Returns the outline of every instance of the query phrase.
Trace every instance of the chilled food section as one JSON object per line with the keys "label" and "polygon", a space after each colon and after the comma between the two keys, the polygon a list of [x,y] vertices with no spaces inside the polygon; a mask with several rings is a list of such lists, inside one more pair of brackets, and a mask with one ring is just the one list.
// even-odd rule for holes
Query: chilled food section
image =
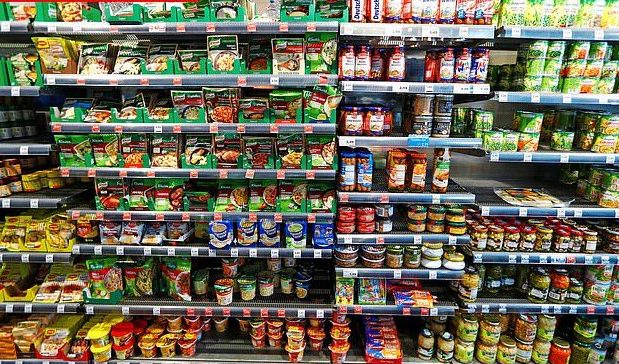
{"label": "chilled food section", "polygon": [[198,3],[0,3],[0,33],[12,41],[0,45],[0,320],[0,363],[68,363],[163,364],[185,359],[196,362],[317,363],[599,364],[619,360],[617,305],[619,301],[619,119],[618,109],[619,26],[616,3],[487,1],[325,0],[270,2],[212,0]]}

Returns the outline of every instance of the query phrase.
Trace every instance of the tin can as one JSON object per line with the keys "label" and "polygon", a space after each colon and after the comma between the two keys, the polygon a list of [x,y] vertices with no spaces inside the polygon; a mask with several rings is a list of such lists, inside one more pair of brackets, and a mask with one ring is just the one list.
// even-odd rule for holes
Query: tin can
{"label": "tin can", "polygon": [[481,83],[485,82],[487,78],[489,59],[490,52],[489,49],[482,48],[478,48],[473,50],[473,54],[472,55],[470,73],[469,72],[468,82],[475,83]]}

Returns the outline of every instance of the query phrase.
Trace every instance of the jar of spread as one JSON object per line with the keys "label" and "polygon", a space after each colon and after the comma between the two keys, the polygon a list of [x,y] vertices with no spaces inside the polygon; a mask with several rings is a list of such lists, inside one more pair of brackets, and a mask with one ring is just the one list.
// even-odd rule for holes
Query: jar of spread
{"label": "jar of spread", "polygon": [[446,210],[446,214],[445,218],[447,222],[462,223],[466,222],[465,221],[465,217],[464,210],[460,208],[451,207]]}
{"label": "jar of spread", "polygon": [[414,98],[413,107],[413,114],[416,116],[430,116],[434,114],[434,95],[417,94]]}
{"label": "jar of spread", "polygon": [[520,229],[515,226],[506,226],[504,229],[504,235],[503,250],[510,252],[517,251],[518,249],[520,238]]}
{"label": "jar of spread", "polygon": [[392,222],[390,218],[377,218],[375,222],[375,231],[379,233],[388,233],[392,231],[392,226],[393,228]]}
{"label": "jar of spread", "polygon": [[420,267],[421,257],[421,247],[417,246],[407,246],[404,250],[404,258],[403,265],[407,268],[414,269]]}
{"label": "jar of spread", "polygon": [[407,229],[412,232],[422,232],[426,231],[426,220],[417,220],[407,219]]}
{"label": "jar of spread", "polygon": [[369,206],[363,206],[355,208],[356,214],[356,220],[357,222],[368,223],[373,223],[375,220],[375,212],[373,207]]}
{"label": "jar of spread", "polygon": [[26,192],[36,192],[42,189],[42,187],[40,183],[39,174],[35,172],[36,173],[26,174],[22,175],[22,181],[23,191]]}
{"label": "jar of spread", "polygon": [[535,244],[536,238],[537,228],[533,226],[526,225],[521,228],[519,247],[519,250],[525,252],[533,252]]}
{"label": "jar of spread", "polygon": [[448,234],[455,235],[462,235],[466,233],[466,224],[463,222],[459,223],[455,222],[448,222],[446,231]]}
{"label": "jar of spread", "polygon": [[445,225],[444,220],[428,220],[426,227],[427,231],[435,233],[443,233],[445,230]]}
{"label": "jar of spread", "polygon": [[583,231],[584,235],[584,252],[587,253],[592,254],[596,252],[597,248],[598,237],[598,233],[595,231],[588,229],[587,229]]}
{"label": "jar of spread", "polygon": [[431,205],[428,210],[428,219],[430,220],[441,221],[445,220],[446,214],[446,210],[444,206],[438,205]]}
{"label": "jar of spread", "polygon": [[370,73],[370,47],[366,45],[359,46],[355,56],[355,80],[368,80]]}
{"label": "jar of spread", "polygon": [[404,263],[404,248],[400,246],[389,246],[386,251],[386,258],[385,262],[387,267],[397,269],[402,267]]}
{"label": "jar of spread", "polygon": [[367,107],[364,117],[363,128],[363,134],[369,136],[382,136],[384,132],[385,122],[385,112],[384,108],[380,107]]}
{"label": "jar of spread", "polygon": [[407,211],[407,215],[408,219],[415,220],[425,220],[427,217],[427,207],[423,205],[409,205]]}
{"label": "jar of spread", "polygon": [[374,206],[376,216],[381,217],[387,218],[388,217],[392,217],[393,215],[394,210],[393,205],[385,204],[378,204]]}

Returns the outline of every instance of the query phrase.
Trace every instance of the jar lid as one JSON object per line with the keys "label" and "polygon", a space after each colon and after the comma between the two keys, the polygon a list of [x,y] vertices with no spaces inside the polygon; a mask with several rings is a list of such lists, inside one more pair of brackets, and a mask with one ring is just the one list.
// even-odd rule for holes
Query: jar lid
{"label": "jar lid", "polygon": [[473,323],[474,322],[478,322],[478,320],[477,316],[471,314],[467,314],[462,316],[462,319],[465,321]]}
{"label": "jar lid", "polygon": [[528,225],[526,225],[522,227],[521,231],[524,233],[529,234],[533,234],[537,232],[537,228],[534,226]]}
{"label": "jar lid", "polygon": [[488,230],[488,228],[486,226],[482,225],[478,225],[476,226],[475,226],[474,230],[477,232],[487,232]]}
{"label": "jar lid", "polygon": [[456,252],[451,252],[447,253],[447,251],[444,255],[444,258],[450,261],[456,262],[460,262],[464,261],[464,256],[462,253]]}
{"label": "jar lid", "polygon": [[432,205],[429,207],[429,211],[433,213],[445,213],[446,209],[444,206],[440,205]]}
{"label": "jar lid", "polygon": [[538,267],[533,270],[534,275],[535,274],[544,276],[548,276],[548,271],[547,273],[546,269],[539,267]]}
{"label": "jar lid", "polygon": [[512,234],[516,234],[520,232],[520,228],[515,226],[506,226],[505,229],[506,232]]}
{"label": "jar lid", "polygon": [[537,317],[532,315],[520,314],[518,318],[529,323],[536,323],[537,321]]}
{"label": "jar lid", "polygon": [[554,273],[561,275],[568,275],[568,271],[566,269],[560,268],[556,268],[555,270],[554,268]]}
{"label": "jar lid", "polygon": [[557,337],[552,340],[553,345],[563,349],[569,349],[569,344],[566,340]]}
{"label": "jar lid", "polygon": [[465,223],[463,222],[454,222],[448,221],[447,224],[448,226],[459,227],[464,227],[465,225]]}
{"label": "jar lid", "polygon": [[501,227],[497,225],[490,225],[489,227],[489,231],[496,233],[499,233],[504,232],[504,229]]}
{"label": "jar lid", "polygon": [[434,336],[433,332],[427,328],[425,328],[421,331],[420,335],[427,338],[433,338]]}
{"label": "jar lid", "polygon": [[409,205],[408,208],[409,211],[412,212],[425,212],[427,211],[427,207],[422,205]]}
{"label": "jar lid", "polygon": [[538,232],[545,234],[549,234],[552,233],[552,229],[549,228],[544,226],[539,226],[538,228]]}
{"label": "jar lid", "polygon": [[465,269],[465,273],[477,274],[478,272],[477,268],[473,266],[467,266]]}
{"label": "jar lid", "polygon": [[516,345],[516,344],[515,340],[510,337],[506,335],[501,335],[500,338],[500,343],[505,346],[510,348],[514,348]]}
{"label": "jar lid", "polygon": [[440,338],[445,341],[452,341],[454,340],[454,336],[449,332],[448,331],[444,331],[441,335]]}
{"label": "jar lid", "polygon": [[[571,232],[572,235],[575,236],[582,237],[584,235],[582,231],[575,229],[574,228]],[[618,233],[619,235],[619,232]]]}
{"label": "jar lid", "polygon": [[493,326],[498,326],[500,323],[500,319],[498,316],[494,315],[490,315],[483,317],[483,319],[484,322]]}
{"label": "jar lid", "polygon": [[583,285],[584,284],[575,278],[570,278],[570,287],[575,286],[573,287],[578,287],[578,286],[582,287]]}
{"label": "jar lid", "polygon": [[448,208],[446,211],[447,214],[451,215],[455,215],[459,216],[464,215],[464,209],[460,208]]}
{"label": "jar lid", "polygon": [[397,246],[391,246],[387,248],[387,252],[389,253],[402,254],[404,250],[404,248],[396,245]]}
{"label": "jar lid", "polygon": [[597,232],[589,229],[585,230],[584,233],[585,235],[593,237],[593,236],[597,236],[598,234]]}
{"label": "jar lid", "polygon": [[556,230],[555,233],[556,234],[563,237],[568,237],[570,236],[570,232],[569,232],[565,230]]}

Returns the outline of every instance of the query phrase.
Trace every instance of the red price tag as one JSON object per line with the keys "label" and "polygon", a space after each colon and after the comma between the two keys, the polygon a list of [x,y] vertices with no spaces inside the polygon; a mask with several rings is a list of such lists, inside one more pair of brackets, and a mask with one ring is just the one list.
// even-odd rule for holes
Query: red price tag
{"label": "red price tag", "polygon": [[307,23],[307,32],[315,32],[316,30],[316,23],[312,22],[308,22],[310,23]]}
{"label": "red price tag", "polygon": [[155,216],[156,221],[164,221],[164,214],[160,213],[157,213]]}
{"label": "red price tag", "polygon": [[285,310],[283,309],[278,309],[277,314],[278,317],[283,318],[285,317]]}
{"label": "red price tag", "polygon": [[383,203],[388,203],[389,201],[389,195],[385,194],[381,194],[380,197],[380,202]]}
{"label": "red price tag", "polygon": [[307,219],[308,223],[315,223],[316,221],[316,215],[313,213],[311,213],[307,215]]}
{"label": "red price tag", "polygon": [[195,309],[190,307],[189,306],[186,310],[187,317],[188,316],[195,316]]}
{"label": "red price tag", "polygon": [[270,127],[270,133],[275,133],[275,134],[279,132],[279,128],[277,124],[271,124]]}
{"label": "red price tag", "polygon": [[411,315],[411,311],[410,307],[403,307],[402,312],[403,315]]}
{"label": "red price tag", "polygon": [[316,172],[314,171],[307,171],[306,174],[306,178],[309,180],[314,180],[316,175]]}
{"label": "red price tag", "polygon": [[186,31],[185,24],[181,23],[180,23],[176,25],[176,31],[178,32],[182,32],[184,33]]}
{"label": "red price tag", "polygon": [[274,221],[278,223],[281,223],[282,221],[282,214],[280,213],[275,213],[274,216]]}
{"label": "red price tag", "polygon": [[575,264],[576,260],[575,257],[570,255],[571,256],[567,256],[566,261],[567,264]]}
{"label": "red price tag", "polygon": [[72,220],[76,220],[79,219],[80,215],[80,211],[72,211],[72,212],[71,216]]}
{"label": "red price tag", "polygon": [[267,317],[269,316],[269,312],[268,308],[264,308],[260,309],[260,316],[263,317]]}
{"label": "red price tag", "polygon": [[222,213],[214,213],[214,221],[218,221],[216,222],[222,221],[223,217],[222,219]]}
{"label": "red price tag", "polygon": [[614,306],[607,306],[606,309],[606,314],[609,315],[614,315],[615,311],[615,310]]}
{"label": "red price tag", "polygon": [[77,85],[85,85],[86,83],[85,79],[77,79],[76,82]]}
{"label": "red price tag", "polygon": [[87,177],[92,178],[96,177],[96,170],[91,168],[92,169],[88,169],[87,173]]}
{"label": "red price tag", "polygon": [[172,132],[178,134],[182,132],[182,129],[180,125],[174,125],[173,128]]}
{"label": "red price tag", "polygon": [[248,22],[247,25],[247,31],[250,32],[256,32],[257,28],[255,23],[253,22]]}
{"label": "red price tag", "polygon": [[213,316],[213,309],[211,308],[205,308],[204,311],[204,316]]}
{"label": "red price tag", "polygon": [[242,312],[243,317],[250,317],[251,315],[251,310],[248,308],[244,308],[243,307]]}
{"label": "red price tag", "polygon": [[95,215],[96,220],[99,221],[103,220],[104,216],[104,213],[101,211],[97,211]]}
{"label": "red price tag", "polygon": [[280,22],[279,25],[279,31],[282,32],[288,32],[289,30],[288,23],[284,22]]}
{"label": "red price tag", "polygon": [[53,124],[52,127],[52,132],[61,132],[61,124]]}
{"label": "red price tag", "polygon": [[307,134],[312,134],[314,129],[313,125],[304,125],[304,132]]}
{"label": "red price tag", "polygon": [[376,238],[376,244],[384,244],[385,242],[385,240],[383,236],[380,236]]}
{"label": "red price tag", "polygon": [[255,170],[251,169],[250,169],[246,171],[246,178],[249,179],[253,179],[255,175]]}
{"label": "red price tag", "polygon": [[61,177],[69,177],[70,175],[70,173],[68,169],[66,168],[61,168],[60,171]]}
{"label": "red price tag", "polygon": [[213,23],[207,23],[206,26],[206,32],[215,32],[216,30],[216,25]]}
{"label": "red price tag", "polygon": [[188,213],[182,213],[181,218],[181,219],[183,222],[187,222],[190,221],[190,214]]}
{"label": "red price tag", "polygon": [[231,313],[231,310],[229,308],[225,308],[221,311],[223,312],[223,316],[229,317]]}
{"label": "red price tag", "polygon": [[421,308],[420,313],[421,316],[428,316],[429,314],[429,309],[427,308]]}
{"label": "red price tag", "polygon": [[95,133],[99,133],[100,131],[100,125],[96,124],[92,124],[94,125],[91,125],[91,132]]}
{"label": "red price tag", "polygon": [[246,87],[247,85],[247,78],[244,76],[238,76],[237,81],[237,86],[240,87]]}
{"label": "red price tag", "polygon": [[219,170],[219,179],[227,179],[228,177],[228,170],[222,169],[223,170]]}
{"label": "red price tag", "polygon": [[155,171],[149,170],[148,170],[146,174],[146,176],[150,178],[154,178],[156,174],[155,175]]}
{"label": "red price tag", "polygon": [[338,306],[338,310],[337,308],[339,314],[346,314],[347,312],[347,307],[345,306]]}
{"label": "red price tag", "polygon": [[141,78],[140,81],[140,85],[144,86],[148,86],[149,84],[149,79],[147,78]]}
{"label": "red price tag", "polygon": [[246,128],[245,124],[238,124],[236,130],[237,128],[237,133],[244,133],[246,132]]}
{"label": "red price tag", "polygon": [[285,179],[286,171],[284,170],[277,170],[277,173],[276,178],[279,180]]}
{"label": "red price tag", "polygon": [[190,170],[189,172],[189,176],[191,179],[195,179],[198,178],[198,174],[199,174],[198,170]]}
{"label": "red price tag", "polygon": [[122,133],[123,131],[123,126],[121,125],[115,125],[114,128],[114,132],[117,133]]}
{"label": "red price tag", "polygon": [[111,33],[115,33],[119,32],[119,27],[115,25],[111,25],[109,28],[109,30]]}
{"label": "red price tag", "polygon": [[354,307],[354,313],[357,314],[362,314],[362,306],[357,306],[359,305],[355,306]]}
{"label": "red price tag", "polygon": [[125,170],[120,170],[119,173],[119,177],[123,177],[124,178],[128,176],[128,172]]}
{"label": "red price tag", "polygon": [[328,77],[324,75],[320,75],[319,78],[318,83],[322,85],[324,85],[328,84]]}
{"label": "red price tag", "polygon": [[587,314],[594,314],[595,312],[595,306],[587,306],[586,310]]}
{"label": "red price tag", "polygon": [[249,213],[249,217],[248,218],[250,222],[257,222],[257,215],[254,213]]}
{"label": "red price tag", "polygon": [[209,133],[215,134],[218,133],[218,124],[216,123],[211,123],[213,124],[209,124]]}
{"label": "red price tag", "polygon": [[339,201],[342,202],[348,202],[349,200],[349,195],[346,193],[340,193],[339,196]]}
{"label": "red price tag", "polygon": [[118,86],[119,82],[117,81],[119,80],[114,78],[109,80],[109,85],[112,86]]}
{"label": "red price tag", "polygon": [[131,221],[131,213],[129,212],[123,212],[123,213],[122,217],[123,221]]}
{"label": "red price tag", "polygon": [[178,77],[174,77],[176,78],[173,78],[173,85],[176,86],[181,86],[182,84],[182,78]]}

